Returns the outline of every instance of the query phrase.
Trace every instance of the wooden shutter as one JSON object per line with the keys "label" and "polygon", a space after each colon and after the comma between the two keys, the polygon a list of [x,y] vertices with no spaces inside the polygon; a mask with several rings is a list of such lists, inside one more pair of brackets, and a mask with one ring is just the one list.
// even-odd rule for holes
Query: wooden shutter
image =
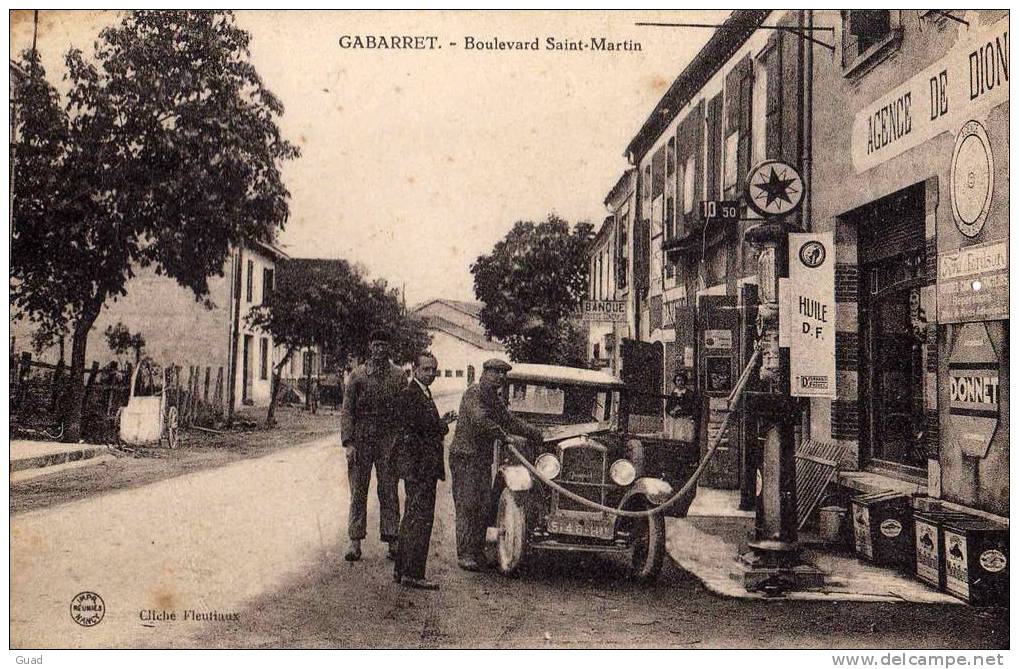
{"label": "wooden shutter", "polygon": [[718,93],[708,104],[706,116],[706,167],[707,171],[706,180],[706,193],[705,198],[709,200],[719,199],[720,161],[722,141],[722,94]]}
{"label": "wooden shutter", "polygon": [[753,68],[750,56],[746,55],[727,73],[725,86],[726,104],[726,127],[723,142],[734,132],[739,132],[736,156],[736,180],[734,184],[729,184],[726,193],[726,198],[735,199],[749,171],[752,85],[752,74]]}
{"label": "wooden shutter", "polygon": [[[676,203],[677,237],[684,237],[689,234],[697,215],[698,190],[703,178],[703,169],[704,131],[703,102],[699,102],[677,126],[677,165],[683,169],[677,169],[677,176],[682,171],[682,178],[678,180]],[[685,213],[686,206],[684,186],[687,178],[686,166],[690,156],[694,156],[694,169],[693,182],[695,186],[693,194],[693,207],[690,214]]]}
{"label": "wooden shutter", "polygon": [[782,155],[782,133],[781,129],[783,100],[782,75],[782,48],[783,34],[779,31],[775,31],[768,40],[768,47],[764,55],[767,76],[766,107],[766,157],[773,158]]}

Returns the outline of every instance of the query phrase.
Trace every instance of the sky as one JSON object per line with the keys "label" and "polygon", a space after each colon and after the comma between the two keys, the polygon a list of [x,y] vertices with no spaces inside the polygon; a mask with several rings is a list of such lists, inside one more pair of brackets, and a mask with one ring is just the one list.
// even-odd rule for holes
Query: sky
{"label": "sky", "polygon": [[[517,220],[541,220],[552,211],[570,221],[587,220],[598,226],[607,213],[602,200],[628,165],[622,153],[671,82],[712,34],[709,29],[641,27],[634,22],[720,22],[729,12],[466,12],[238,11],[238,24],[252,34],[251,59],[267,87],[281,99],[286,109],[279,122],[283,135],[301,148],[302,157],[283,166],[283,176],[292,195],[291,216],[278,241],[292,257],[347,258],[406,292],[408,304],[439,298],[474,299],[470,264],[503,237]],[[89,53],[100,29],[119,20],[112,12],[42,11],[37,45],[50,78],[63,71],[62,56],[73,45]],[[467,51],[464,47],[468,35],[479,41],[552,39],[585,41],[602,36],[613,42],[639,41],[643,50],[610,53],[587,51]],[[405,51],[341,49],[340,35],[435,35],[442,49]],[[11,55],[32,45],[31,13],[12,19]]]}

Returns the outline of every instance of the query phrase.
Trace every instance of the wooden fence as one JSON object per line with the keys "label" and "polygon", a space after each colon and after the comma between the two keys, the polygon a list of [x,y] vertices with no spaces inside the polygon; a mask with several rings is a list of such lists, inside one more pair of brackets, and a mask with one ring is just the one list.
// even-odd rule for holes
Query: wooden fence
{"label": "wooden fence", "polygon": [[[59,439],[63,433],[62,417],[67,403],[70,384],[69,370],[63,361],[53,364],[33,360],[30,352],[11,353],[9,386],[10,394],[11,438]],[[132,366],[120,367],[113,363],[104,367],[95,362],[83,372],[84,394],[82,418],[82,437],[91,442],[116,442],[119,435],[118,415],[129,399]],[[165,389],[168,405],[177,407],[180,427],[214,425],[222,420],[226,406],[224,369],[189,365],[188,367],[174,366],[167,370]],[[156,379],[140,378],[137,394],[149,394],[163,387],[162,369],[157,367]]]}

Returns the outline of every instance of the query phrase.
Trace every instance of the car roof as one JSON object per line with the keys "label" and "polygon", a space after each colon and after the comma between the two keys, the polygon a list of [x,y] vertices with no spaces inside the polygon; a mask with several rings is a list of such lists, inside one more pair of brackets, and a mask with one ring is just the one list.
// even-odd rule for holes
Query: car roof
{"label": "car roof", "polygon": [[507,373],[508,380],[518,380],[544,382],[550,382],[579,385],[624,387],[624,383],[614,375],[603,371],[563,366],[531,363],[513,363],[512,369]]}

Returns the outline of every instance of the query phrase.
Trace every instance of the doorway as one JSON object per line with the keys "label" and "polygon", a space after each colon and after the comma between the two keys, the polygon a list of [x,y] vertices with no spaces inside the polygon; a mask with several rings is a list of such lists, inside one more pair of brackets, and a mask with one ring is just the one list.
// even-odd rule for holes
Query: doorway
{"label": "doorway", "polygon": [[920,309],[920,289],[929,282],[926,275],[924,187],[922,183],[883,198],[854,212],[851,217],[857,224],[859,265],[859,375],[860,439],[861,453],[867,466],[918,478],[926,477],[927,453],[924,436],[925,325]]}

